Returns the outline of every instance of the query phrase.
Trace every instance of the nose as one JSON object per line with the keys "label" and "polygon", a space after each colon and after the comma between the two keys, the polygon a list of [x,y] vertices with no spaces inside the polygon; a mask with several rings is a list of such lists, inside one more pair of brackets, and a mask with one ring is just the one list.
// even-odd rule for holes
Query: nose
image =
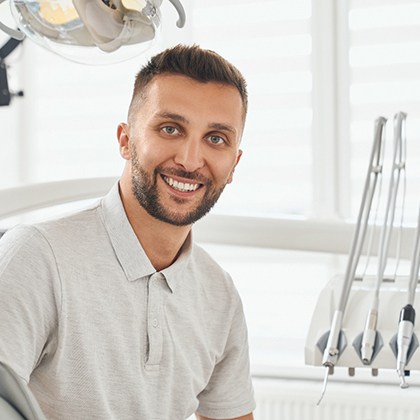
{"label": "nose", "polygon": [[193,172],[203,167],[204,165],[204,159],[202,147],[202,143],[200,139],[186,138],[179,146],[176,152],[174,160],[176,164],[182,166],[184,170],[189,172]]}

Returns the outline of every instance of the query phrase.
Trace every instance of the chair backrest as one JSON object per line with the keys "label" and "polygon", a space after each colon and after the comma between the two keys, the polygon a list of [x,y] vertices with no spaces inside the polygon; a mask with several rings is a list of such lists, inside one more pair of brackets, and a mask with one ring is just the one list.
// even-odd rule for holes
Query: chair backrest
{"label": "chair backrest", "polygon": [[9,420],[46,420],[35,398],[25,381],[20,377],[8,366],[0,362],[0,419]]}
{"label": "chair backrest", "polygon": [[0,397],[0,418],[6,420],[25,420],[25,418],[11,405],[4,399]]}

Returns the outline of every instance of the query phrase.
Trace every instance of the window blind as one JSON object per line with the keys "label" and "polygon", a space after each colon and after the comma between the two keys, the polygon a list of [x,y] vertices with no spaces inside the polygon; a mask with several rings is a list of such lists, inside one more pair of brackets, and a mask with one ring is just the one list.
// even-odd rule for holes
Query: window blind
{"label": "window blind", "polygon": [[[418,213],[420,182],[420,1],[406,0],[350,0],[349,5],[349,77],[350,111],[349,117],[351,158],[352,212],[356,213],[367,167],[368,158],[373,137],[373,123],[375,118],[381,115],[388,119],[386,135],[388,156],[392,153],[393,128],[393,118],[395,113],[402,111],[407,112],[407,176],[406,219],[408,223],[415,221]],[[384,186],[388,184],[388,178],[384,177]]]}

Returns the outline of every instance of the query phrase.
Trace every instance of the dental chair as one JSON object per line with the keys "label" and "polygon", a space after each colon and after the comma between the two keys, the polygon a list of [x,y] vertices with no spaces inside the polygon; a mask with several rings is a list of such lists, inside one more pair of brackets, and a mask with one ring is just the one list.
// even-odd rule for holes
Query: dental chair
{"label": "dental chair", "polygon": [[25,381],[21,378],[8,366],[0,362],[0,420],[46,420],[36,400]]}

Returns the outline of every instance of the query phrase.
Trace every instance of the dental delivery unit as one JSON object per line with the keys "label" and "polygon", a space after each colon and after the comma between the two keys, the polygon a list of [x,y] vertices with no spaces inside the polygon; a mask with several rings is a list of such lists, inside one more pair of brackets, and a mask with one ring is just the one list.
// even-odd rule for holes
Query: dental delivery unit
{"label": "dental delivery unit", "polygon": [[[415,328],[415,317],[417,306],[416,297],[419,274],[420,256],[420,208],[413,242],[409,276],[397,275],[403,223],[406,182],[406,137],[405,132],[406,114],[401,112],[394,116],[394,134],[390,174],[386,201],[382,206],[379,198],[384,170],[386,118],[378,117],[375,122],[373,143],[359,211],[344,276],[336,276],[331,280],[320,294],[307,336],[305,348],[305,364],[325,367],[325,375],[318,406],[326,391],[328,379],[336,367],[348,367],[350,375],[354,375],[355,368],[370,368],[375,377],[380,369],[395,369],[397,379],[401,388],[408,388],[406,378],[412,370],[420,370],[420,355],[418,339]],[[379,225],[379,240],[376,241],[377,251],[373,274],[367,275],[366,270],[360,275],[356,275],[362,253],[366,253],[366,268],[371,260],[375,231],[380,208],[383,216]],[[394,236],[396,266],[393,277],[385,274],[388,263],[393,234]]]}

